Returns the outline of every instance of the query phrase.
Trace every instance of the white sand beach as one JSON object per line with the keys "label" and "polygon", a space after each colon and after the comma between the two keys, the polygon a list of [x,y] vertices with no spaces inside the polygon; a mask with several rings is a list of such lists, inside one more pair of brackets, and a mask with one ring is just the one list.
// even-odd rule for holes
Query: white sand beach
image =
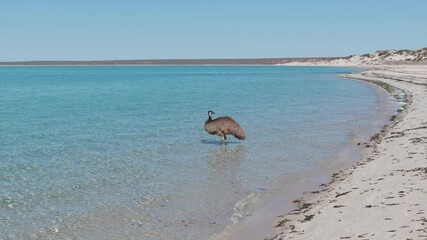
{"label": "white sand beach", "polygon": [[385,83],[400,89],[406,93],[407,103],[406,108],[386,127],[368,143],[364,143],[366,151],[365,157],[353,165],[334,174],[331,181],[321,191],[302,194],[298,200],[294,201],[297,209],[277,219],[277,235],[271,239],[427,239],[427,68],[426,64],[412,65],[401,64],[399,65],[387,65],[369,66],[367,71],[349,74],[345,77],[373,82],[381,85]]}

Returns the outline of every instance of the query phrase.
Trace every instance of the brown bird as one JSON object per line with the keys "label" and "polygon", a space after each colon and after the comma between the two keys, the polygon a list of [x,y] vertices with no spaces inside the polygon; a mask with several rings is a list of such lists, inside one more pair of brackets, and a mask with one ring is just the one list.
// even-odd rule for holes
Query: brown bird
{"label": "brown bird", "polygon": [[221,137],[221,142],[225,142],[227,138],[226,135],[232,135],[238,139],[243,140],[246,138],[244,130],[241,128],[239,124],[230,117],[226,116],[215,118],[217,119],[212,119],[212,114],[216,114],[212,111],[208,111],[208,118],[205,123],[205,129],[208,133],[213,135],[215,134]]}

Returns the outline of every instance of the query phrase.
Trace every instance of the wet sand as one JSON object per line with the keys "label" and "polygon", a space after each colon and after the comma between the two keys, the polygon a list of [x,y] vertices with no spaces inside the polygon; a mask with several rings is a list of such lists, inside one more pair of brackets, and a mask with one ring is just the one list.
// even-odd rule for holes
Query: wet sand
{"label": "wet sand", "polygon": [[270,239],[414,239],[427,239],[427,104],[427,65],[391,65],[389,66],[370,66],[366,72],[347,74],[347,78],[369,81],[384,87],[392,86],[403,90],[406,94],[407,105],[380,133],[372,137],[371,142],[361,143],[366,151],[363,158],[356,163],[332,175],[332,180],[320,190],[302,194],[299,198],[294,200],[295,210],[278,218],[276,225],[276,235]]}

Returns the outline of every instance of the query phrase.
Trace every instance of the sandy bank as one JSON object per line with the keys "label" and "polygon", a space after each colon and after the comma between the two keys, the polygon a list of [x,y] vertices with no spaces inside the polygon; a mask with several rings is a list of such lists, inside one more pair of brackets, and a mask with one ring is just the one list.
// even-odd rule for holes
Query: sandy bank
{"label": "sandy bank", "polygon": [[348,78],[364,80],[389,84],[405,91],[408,98],[408,104],[405,110],[397,116],[394,121],[370,142],[366,144],[366,153],[364,158],[355,164],[334,174],[330,183],[326,185],[324,189],[318,192],[303,194],[299,200],[295,201],[297,209],[279,218],[277,224],[277,235],[271,239],[390,239],[427,239],[427,69],[427,65],[395,65],[393,66],[375,66],[364,72],[348,74]]}

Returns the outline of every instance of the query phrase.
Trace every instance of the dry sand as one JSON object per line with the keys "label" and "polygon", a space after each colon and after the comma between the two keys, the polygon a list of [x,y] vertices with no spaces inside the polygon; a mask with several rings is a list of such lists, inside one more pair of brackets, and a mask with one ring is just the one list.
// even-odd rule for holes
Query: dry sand
{"label": "dry sand", "polygon": [[378,135],[370,142],[365,144],[366,153],[364,158],[355,164],[333,175],[331,182],[318,192],[304,193],[295,203],[297,209],[277,219],[277,235],[271,239],[414,239],[427,239],[427,65],[395,65],[393,66],[372,66],[365,72],[349,74],[345,77],[392,85],[404,91],[407,97],[407,104],[405,109]]}

